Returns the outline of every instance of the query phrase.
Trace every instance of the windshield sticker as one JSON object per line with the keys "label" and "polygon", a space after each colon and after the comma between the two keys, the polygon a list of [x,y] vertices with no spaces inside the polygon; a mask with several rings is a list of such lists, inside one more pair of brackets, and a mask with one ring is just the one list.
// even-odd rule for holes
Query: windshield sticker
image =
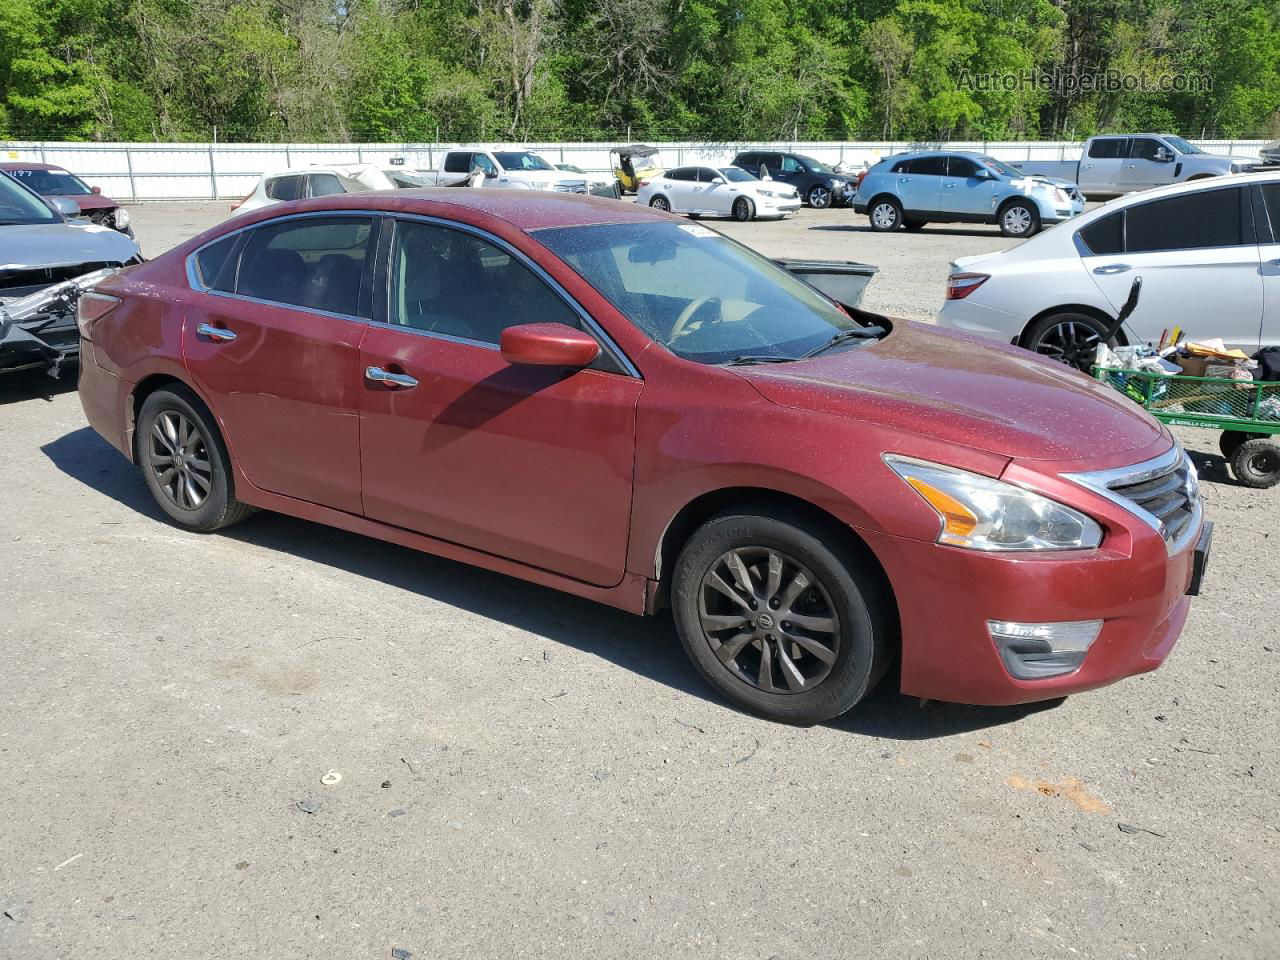
{"label": "windshield sticker", "polygon": [[715,237],[715,232],[701,225],[685,224],[678,228],[693,236],[698,237]]}

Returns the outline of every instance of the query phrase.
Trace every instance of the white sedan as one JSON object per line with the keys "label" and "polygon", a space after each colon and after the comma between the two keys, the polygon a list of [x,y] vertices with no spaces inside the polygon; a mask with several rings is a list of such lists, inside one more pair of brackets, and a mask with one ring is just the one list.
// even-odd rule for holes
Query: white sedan
{"label": "white sedan", "polygon": [[1191,181],[1124,196],[1050,229],[1010,250],[954,260],[938,325],[1022,346],[1084,369],[1090,365],[1097,344],[1113,323],[1137,276],[1143,279],[1139,305],[1117,336],[1119,342],[1155,344],[1164,332],[1180,326],[1189,339],[1220,339],[1251,354],[1262,346],[1280,344],[1280,174],[1272,172]]}
{"label": "white sedan", "polygon": [[231,208],[233,212],[246,212],[276,203],[312,197],[390,189],[395,189],[397,185],[383,170],[371,164],[349,164],[330,166],[315,166],[274,171],[263,175],[251,193]]}
{"label": "white sedan", "polygon": [[748,221],[754,218],[782,217],[801,208],[801,199],[793,186],[775,180],[762,180],[736,167],[685,166],[669,170],[662,174],[642,181],[637,196],[637,202],[662,210],[684,214],[731,217],[740,221]]}

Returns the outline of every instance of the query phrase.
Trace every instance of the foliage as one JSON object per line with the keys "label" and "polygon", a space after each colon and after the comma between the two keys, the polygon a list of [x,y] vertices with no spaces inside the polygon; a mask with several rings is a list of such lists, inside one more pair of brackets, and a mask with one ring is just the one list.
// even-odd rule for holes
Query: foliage
{"label": "foliage", "polygon": [[[1076,137],[1107,129],[1157,128],[1192,135],[1274,135],[1280,122],[1280,5],[1273,0],[794,0],[4,0],[0,5],[0,137],[28,139],[329,140],[712,139],[886,138],[923,140]],[[1079,82],[1109,73],[1144,84],[1098,90]],[[1054,88],[1028,80],[1048,74],[1071,82]],[[973,77],[1014,77],[1015,84],[974,84]],[[1211,81],[1170,86],[1169,78],[1207,78]]]}

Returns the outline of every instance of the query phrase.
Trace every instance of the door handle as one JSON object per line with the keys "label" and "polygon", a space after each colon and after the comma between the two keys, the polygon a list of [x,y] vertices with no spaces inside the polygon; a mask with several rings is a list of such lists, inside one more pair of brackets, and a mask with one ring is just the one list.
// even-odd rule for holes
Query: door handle
{"label": "door handle", "polygon": [[1093,273],[1100,275],[1109,275],[1127,272],[1132,268],[1127,264],[1111,264],[1094,268]]}
{"label": "door handle", "polygon": [[389,371],[377,366],[368,366],[365,372],[366,379],[373,382],[381,383],[398,388],[410,389],[418,385],[418,380],[409,375]]}
{"label": "door handle", "polygon": [[1134,169],[1136,168],[1136,164],[1132,163],[1128,164],[1127,165],[1127,169]]}
{"label": "door handle", "polygon": [[197,327],[197,334],[208,338],[217,341],[227,342],[235,340],[237,335],[232,331],[228,329],[214,326],[208,323],[200,323]]}
{"label": "door handle", "polygon": [[902,179],[901,177],[899,182],[903,183],[907,183],[911,182],[911,178],[907,177],[903,177]]}
{"label": "door handle", "polygon": [[949,189],[953,189],[956,185],[952,183],[947,183],[949,184],[945,184],[945,188]]}
{"label": "door handle", "polygon": [[1268,262],[1269,265],[1280,267],[1280,258],[1276,258],[1269,261]]}

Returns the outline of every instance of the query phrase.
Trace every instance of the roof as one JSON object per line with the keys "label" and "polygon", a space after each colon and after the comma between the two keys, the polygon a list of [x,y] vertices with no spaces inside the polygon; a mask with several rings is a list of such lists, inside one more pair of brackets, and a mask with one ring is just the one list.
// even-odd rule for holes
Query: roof
{"label": "roof", "polygon": [[34,162],[24,162],[4,161],[0,163],[0,170],[12,171],[15,170],[50,170],[65,171],[65,168],[53,164]]}

